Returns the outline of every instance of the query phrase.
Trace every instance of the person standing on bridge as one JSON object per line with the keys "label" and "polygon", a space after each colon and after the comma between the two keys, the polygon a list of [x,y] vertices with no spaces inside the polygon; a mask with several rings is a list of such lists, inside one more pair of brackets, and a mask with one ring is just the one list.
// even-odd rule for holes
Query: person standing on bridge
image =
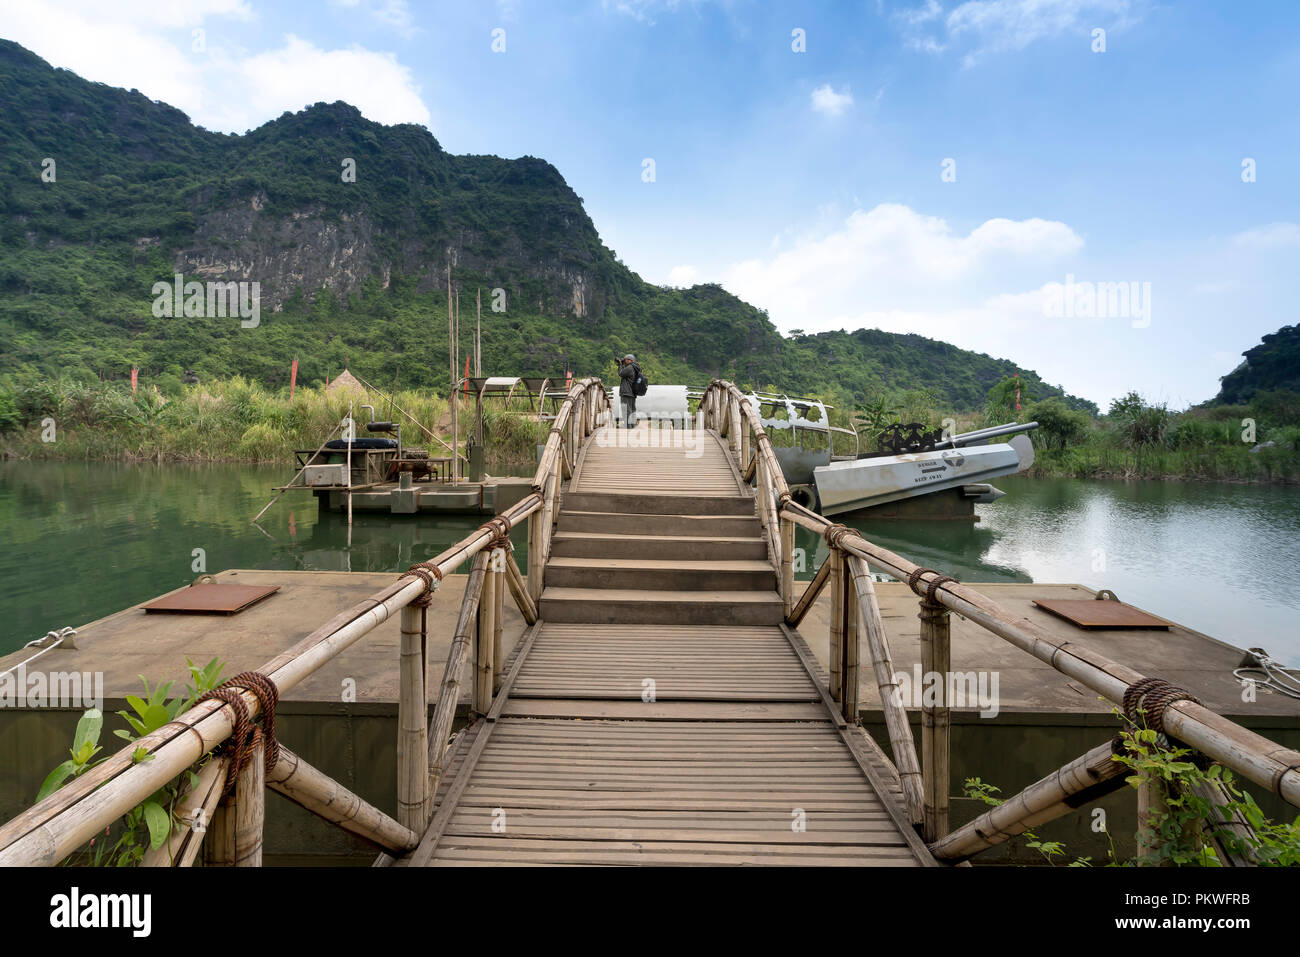
{"label": "person standing on bridge", "polygon": [[636,384],[642,373],[634,355],[627,354],[621,361],[619,370],[620,382],[619,391],[625,422],[625,427],[630,429],[635,427]]}

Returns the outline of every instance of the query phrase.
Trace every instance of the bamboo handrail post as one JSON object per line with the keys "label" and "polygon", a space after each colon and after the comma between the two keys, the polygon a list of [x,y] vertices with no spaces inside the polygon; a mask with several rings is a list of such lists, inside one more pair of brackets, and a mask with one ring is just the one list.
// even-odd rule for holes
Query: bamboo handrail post
{"label": "bamboo handrail post", "polygon": [[844,626],[843,647],[843,661],[841,675],[842,697],[842,715],[848,724],[855,725],[859,723],[860,707],[860,675],[859,670],[861,634],[863,630],[859,623],[859,601],[856,589],[846,586],[843,590],[844,609],[843,616]]}
{"label": "bamboo handrail post", "polygon": [[529,516],[527,530],[528,554],[527,561],[527,581],[528,595],[534,604],[539,602],[543,587],[544,565],[543,548],[544,548],[542,527],[543,519],[543,509],[538,509]]}
{"label": "bamboo handrail post", "polygon": [[922,774],[925,799],[922,837],[929,844],[947,835],[949,826],[951,703],[948,699],[950,663],[950,614],[942,605],[922,599],[920,603],[920,634],[923,676],[937,676],[942,688],[942,700],[936,703],[927,695],[922,695]]}
{"label": "bamboo handrail post", "polygon": [[492,559],[489,555],[487,573],[484,578],[482,595],[478,609],[473,670],[474,678],[472,693],[471,712],[476,715],[486,715],[491,708],[493,693],[493,681],[494,665],[493,658],[495,627],[497,574],[492,569]]}
{"label": "bamboo handrail post", "polygon": [[845,557],[847,588],[855,591],[858,599],[858,619],[870,649],[872,664],[895,764],[898,770],[909,814],[914,824],[920,826],[923,820],[924,791],[921,770],[909,719],[898,688],[887,638],[867,562],[850,552]]}
{"label": "bamboo handrail post", "polygon": [[786,520],[780,520],[781,553],[781,578],[780,587],[784,606],[785,618],[789,619],[794,607],[794,590],[793,555],[795,548],[795,535],[793,523]]}
{"label": "bamboo handrail post", "polygon": [[198,854],[225,782],[229,761],[223,757],[213,757],[198,771],[196,784],[192,787],[187,784],[182,785],[182,793],[174,811],[175,817],[182,826],[173,829],[165,843],[157,849],[146,850],[139,866],[189,866]]}
{"label": "bamboo handrail post", "polygon": [[844,613],[844,566],[843,557],[838,548],[832,548],[826,562],[830,564],[831,610],[829,633],[829,694],[835,703],[842,706],[842,684],[841,686],[843,643],[845,630]]}
{"label": "bamboo handrail post", "polygon": [[437,787],[443,771],[449,738],[461,692],[461,676],[466,659],[470,656],[470,645],[482,593],[488,559],[486,552],[480,551],[475,556],[466,582],[464,595],[440,686],[428,737],[429,759],[429,783],[426,789],[431,805],[437,794]]}
{"label": "bamboo handrail post", "polygon": [[261,867],[265,814],[265,741],[260,737],[251,749],[247,765],[236,780],[234,791],[234,838],[235,852],[234,867]]}
{"label": "bamboo handrail post", "polygon": [[507,564],[514,565],[508,549],[500,548],[495,550],[490,560],[490,568],[496,569],[492,573],[495,577],[494,587],[495,603],[492,637],[493,653],[492,652],[493,672],[492,688],[494,696],[500,688],[502,677],[502,646],[504,607],[504,598],[507,587],[506,583],[507,575],[505,568]]}
{"label": "bamboo handrail post", "polygon": [[216,807],[208,824],[203,845],[204,862],[205,866],[218,867],[229,867],[235,864],[234,812],[232,803],[228,800],[221,800]]}
{"label": "bamboo handrail post", "polygon": [[1152,864],[1157,857],[1160,847],[1160,837],[1159,818],[1165,811],[1167,796],[1166,788],[1160,779],[1152,775],[1141,780],[1138,785],[1136,797],[1138,824],[1136,836],[1136,858],[1139,866]]}
{"label": "bamboo handrail post", "polygon": [[740,457],[740,453],[742,441],[742,416],[740,402],[733,398],[730,407],[731,424],[728,437],[732,454],[739,466],[744,464]]}
{"label": "bamboo handrail post", "polygon": [[412,605],[402,608],[400,634],[398,781],[398,822],[412,830],[420,830],[427,821],[429,811],[428,778],[428,715],[425,666],[426,652],[425,609]]}

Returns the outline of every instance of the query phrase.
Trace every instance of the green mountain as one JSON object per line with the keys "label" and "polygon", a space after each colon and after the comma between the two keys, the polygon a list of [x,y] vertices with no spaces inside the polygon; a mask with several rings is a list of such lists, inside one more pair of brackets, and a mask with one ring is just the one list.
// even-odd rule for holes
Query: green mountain
{"label": "green mountain", "polygon": [[1300,392],[1300,325],[1283,327],[1274,333],[1263,335],[1261,343],[1243,353],[1244,360],[1235,370],[1221,378],[1220,393],[1212,400],[1211,404],[1245,404],[1260,393],[1281,390]]}
{"label": "green mountain", "polygon": [[[555,168],[541,159],[451,155],[424,127],[370,123],[347,103],[317,104],[240,136],[203,131],[175,108],[59,70],[13,42],[0,41],[0,376],[15,380],[40,374],[123,379],[135,365],[144,381],[176,386],[189,369],[202,378],[241,374],[274,388],[287,382],[290,359],[298,357],[302,382],[320,381],[347,365],[377,383],[446,390],[448,378],[447,269],[460,300],[462,353],[469,349],[477,289],[482,291],[484,370],[497,374],[612,373],[612,356],[636,351],[652,381],[703,383],[717,374],[735,378],[743,384],[837,397],[841,403],[874,390],[925,388],[956,411],[978,408],[993,384],[1014,371],[1039,398],[1063,393],[1013,363],[917,336],[865,330],[783,338],[765,314],[713,284],[677,291],[645,283],[604,245],[578,197]],[[154,288],[180,273],[185,281],[259,283],[258,321],[181,315],[172,296]]]}

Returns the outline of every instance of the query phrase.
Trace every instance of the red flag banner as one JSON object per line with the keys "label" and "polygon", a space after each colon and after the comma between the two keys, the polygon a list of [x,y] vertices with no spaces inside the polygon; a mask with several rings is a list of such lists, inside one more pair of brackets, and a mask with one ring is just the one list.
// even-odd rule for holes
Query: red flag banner
{"label": "red flag banner", "polygon": [[133,395],[135,395],[137,391],[138,381],[138,368],[133,367],[131,371],[131,386]]}
{"label": "red flag banner", "polygon": [[291,365],[290,400],[293,400],[296,383],[296,379],[298,368],[298,358],[293,358]]}

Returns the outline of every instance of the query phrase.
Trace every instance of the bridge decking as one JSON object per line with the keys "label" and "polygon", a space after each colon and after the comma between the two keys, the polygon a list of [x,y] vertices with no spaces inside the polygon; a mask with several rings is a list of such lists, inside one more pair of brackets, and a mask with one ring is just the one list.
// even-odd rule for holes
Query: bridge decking
{"label": "bridge decking", "polygon": [[434,814],[418,848],[398,864],[829,864],[905,866],[934,863],[904,817],[896,773],[868,735],[842,721],[824,692],[826,678],[798,632],[787,628],[752,495],[716,436],[708,432],[652,434],[599,429],[585,448],[564,496],[540,605],[542,619],[525,633],[505,667],[502,686],[490,713],[461,733],[435,799]]}

